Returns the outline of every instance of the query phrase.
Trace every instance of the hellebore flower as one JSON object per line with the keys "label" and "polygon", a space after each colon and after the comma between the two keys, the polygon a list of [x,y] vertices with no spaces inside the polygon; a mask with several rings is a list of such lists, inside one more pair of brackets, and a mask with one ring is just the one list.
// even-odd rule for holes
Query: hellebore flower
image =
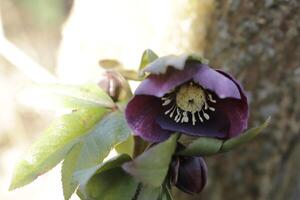
{"label": "hellebore flower", "polygon": [[174,159],[171,165],[170,174],[171,179],[171,183],[181,190],[187,193],[192,194],[200,193],[204,187],[206,183],[207,179],[207,167],[205,162],[203,158],[201,157],[191,157],[181,156]]}
{"label": "hellebore flower", "polygon": [[143,71],[151,74],[138,86],[134,96],[127,105],[125,113],[127,121],[129,125],[135,134],[150,142],[159,142],[168,138],[170,134],[177,132],[193,136],[199,136],[214,137],[223,139],[227,139],[238,135],[247,128],[248,118],[248,105],[244,90],[240,84],[230,75],[220,70],[216,70],[211,68],[206,64],[189,56],[165,56],[157,59],[148,65]]}

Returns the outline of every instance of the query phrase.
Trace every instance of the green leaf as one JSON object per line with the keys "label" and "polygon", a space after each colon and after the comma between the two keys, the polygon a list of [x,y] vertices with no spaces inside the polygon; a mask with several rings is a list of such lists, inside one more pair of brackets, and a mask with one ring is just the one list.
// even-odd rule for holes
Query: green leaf
{"label": "green leaf", "polygon": [[117,60],[113,59],[101,59],[103,60],[99,60],[99,64],[102,68],[107,69],[115,69],[113,70],[119,69],[123,69],[123,67],[121,63]]}
{"label": "green leaf", "polygon": [[65,175],[67,178],[63,180],[63,185],[70,185],[70,187],[63,187],[67,188],[66,197],[73,194],[76,188],[74,185],[82,184],[82,177],[75,176],[75,174],[79,173],[78,171],[89,173],[91,173],[90,170],[97,169],[97,165],[103,161],[103,160],[115,146],[120,143],[125,141],[130,135],[131,131],[127,126],[123,113],[116,111],[109,114],[102,119],[90,132],[80,139],[82,146],[79,155],[72,160],[74,166],[66,172],[73,175],[71,176],[62,174],[63,178]]}
{"label": "green leaf", "polygon": [[158,57],[152,50],[148,49],[144,51],[141,59],[140,66],[139,70],[142,70],[144,68],[150,63],[157,59]]}
{"label": "green leaf", "polygon": [[144,80],[140,77],[138,72],[134,70],[118,69],[117,72],[119,73],[127,80],[141,81]]}
{"label": "green leaf", "polygon": [[[52,109],[56,110],[62,108],[76,109],[94,107],[104,107],[111,108],[115,106],[113,101],[105,91],[95,84],[88,84],[81,86],[69,85],[53,84],[48,85],[39,85],[31,88],[24,91],[22,97],[26,102],[26,98],[31,100],[30,104],[35,107],[47,109]],[[37,101],[34,100],[37,99]]]}
{"label": "green leaf", "polygon": [[80,142],[73,146],[73,147],[66,157],[62,165],[62,178],[63,192],[65,200],[68,200],[74,192],[76,189],[78,185],[76,181],[74,181],[72,177],[75,169],[76,169],[76,165],[75,164],[77,161],[81,151],[82,147],[82,142],[81,144]]}
{"label": "green leaf", "polygon": [[103,59],[105,60],[100,60],[99,63],[102,68],[112,70],[120,73],[125,79],[132,80],[140,81],[141,79],[141,77],[139,77],[137,71],[133,70],[128,70],[124,69],[124,67],[118,60],[110,59]]}
{"label": "green leaf", "polygon": [[142,185],[141,189],[137,197],[137,200],[158,200],[159,197],[162,191],[162,187],[161,186],[159,187],[153,187],[145,185]]}
{"label": "green leaf", "polygon": [[[134,178],[127,174],[119,167],[118,168],[114,168],[95,175],[90,180],[87,184],[84,192],[86,196],[82,199],[105,200],[132,200],[135,194],[138,184],[134,179]],[[81,196],[83,195],[80,190]]]}
{"label": "green leaf", "polygon": [[223,142],[222,140],[217,139],[213,138],[201,137],[189,144],[186,148],[181,151],[177,152],[178,155],[193,156],[207,156],[215,154],[219,152],[222,146]]}
{"label": "green leaf", "polygon": [[123,164],[123,169],[130,174],[143,183],[151,186],[156,187],[160,186],[163,182],[168,171],[172,156],[175,150],[178,136],[177,134],[172,134],[169,139],[165,141],[154,146],[130,162]]}
{"label": "green leaf", "polygon": [[10,187],[10,190],[23,186],[31,182],[35,179],[40,175],[46,172],[52,168],[60,162],[70,150],[74,144],[78,142],[80,137],[87,133],[101,118],[105,114],[109,111],[104,108],[94,108],[92,109],[84,109],[75,111],[69,114],[63,116],[55,120],[45,132],[39,139],[38,141],[34,143],[27,153],[23,156],[22,160],[18,162],[15,168]]}
{"label": "green leaf", "polygon": [[162,195],[161,200],[174,200],[174,199],[169,188],[167,187],[165,187],[163,192]]}
{"label": "green leaf", "polygon": [[103,160],[114,147],[116,145],[127,140],[131,133],[131,131],[127,125],[126,121],[124,117],[124,114],[119,111],[114,112],[109,114],[102,119],[88,135],[82,139],[83,143],[83,147],[78,162],[77,169],[83,169],[95,166],[97,164]]}
{"label": "green leaf", "polygon": [[132,135],[128,137],[127,140],[115,146],[115,149],[118,153],[123,154],[123,153],[126,154],[130,155],[132,157],[134,149],[134,140]]}
{"label": "green leaf", "polygon": [[195,140],[191,143],[184,149],[181,151],[177,152],[178,155],[193,156],[208,156],[213,155],[219,153],[226,152],[237,147],[250,141],[256,137],[269,123],[270,122],[270,118],[268,118],[263,124],[258,127],[257,127],[250,129],[244,133],[243,133],[238,136],[224,141],[224,140],[217,139],[215,138],[201,137]]}
{"label": "green leaf", "polygon": [[270,122],[271,118],[269,116],[266,121],[264,123],[257,127],[249,129],[249,130],[242,134],[238,136],[225,141],[223,144],[222,148],[221,148],[220,152],[226,152],[237,147],[250,141],[258,135],[263,129],[267,127]]}
{"label": "green leaf", "polygon": [[129,156],[125,154],[120,154],[115,157],[110,159],[103,163],[102,163],[90,168],[77,171],[74,173],[74,177],[79,183],[82,191],[85,187],[88,182],[92,177],[93,176],[107,170],[121,166],[124,163],[131,160],[130,156]]}
{"label": "green leaf", "polygon": [[144,140],[140,137],[138,136],[134,136],[133,138],[134,142],[134,146],[133,157],[134,158],[138,156],[144,152],[149,146],[150,146],[152,145],[148,142]]}

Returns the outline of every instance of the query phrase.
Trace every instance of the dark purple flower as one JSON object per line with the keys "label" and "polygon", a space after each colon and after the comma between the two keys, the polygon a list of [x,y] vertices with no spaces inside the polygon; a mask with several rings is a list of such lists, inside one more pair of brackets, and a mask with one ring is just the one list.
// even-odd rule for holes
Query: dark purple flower
{"label": "dark purple flower", "polygon": [[207,167],[205,162],[203,158],[201,157],[178,157],[173,160],[173,161],[171,165],[170,174],[171,182],[177,187],[181,190],[187,193],[192,194],[200,193],[204,187],[206,183],[207,179]]}
{"label": "dark purple flower", "polygon": [[126,108],[126,118],[129,125],[135,134],[146,140],[153,142],[159,142],[168,138],[171,133],[178,132],[185,134],[195,136],[217,137],[218,138],[227,139],[237,135],[247,128],[248,118],[248,105],[244,90],[240,84],[230,75],[220,70],[215,70],[195,59],[190,59],[187,56],[183,57],[168,56],[159,58],[150,64],[144,71],[151,73],[139,86],[135,91],[135,95],[128,104]]}

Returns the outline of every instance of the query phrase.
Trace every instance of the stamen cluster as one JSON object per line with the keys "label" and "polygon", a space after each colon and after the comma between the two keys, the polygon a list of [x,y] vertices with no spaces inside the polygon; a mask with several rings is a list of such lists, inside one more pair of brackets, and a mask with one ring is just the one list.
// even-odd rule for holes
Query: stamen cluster
{"label": "stamen cluster", "polygon": [[208,91],[204,90],[201,86],[191,81],[182,85],[166,94],[161,98],[162,102],[162,105],[168,109],[163,113],[173,119],[177,123],[187,123],[192,122],[192,125],[196,125],[197,120],[202,123],[205,120],[209,120],[210,116],[209,111],[213,112],[215,109],[212,104],[215,104],[216,102]]}

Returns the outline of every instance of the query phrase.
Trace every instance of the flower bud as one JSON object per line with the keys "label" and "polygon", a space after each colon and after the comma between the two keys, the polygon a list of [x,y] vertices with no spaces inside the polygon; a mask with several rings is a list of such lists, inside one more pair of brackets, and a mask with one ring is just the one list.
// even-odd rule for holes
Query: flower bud
{"label": "flower bud", "polygon": [[181,156],[175,159],[174,159],[171,165],[171,180],[174,185],[181,190],[187,193],[192,194],[200,193],[204,187],[206,183],[207,179],[207,168],[204,159],[201,157],[189,157]]}
{"label": "flower bud", "polygon": [[128,83],[123,76],[118,73],[118,72],[110,70],[106,70],[108,71],[105,71],[98,82],[98,85],[105,91],[109,94],[109,95],[115,102],[127,99],[132,95]]}

